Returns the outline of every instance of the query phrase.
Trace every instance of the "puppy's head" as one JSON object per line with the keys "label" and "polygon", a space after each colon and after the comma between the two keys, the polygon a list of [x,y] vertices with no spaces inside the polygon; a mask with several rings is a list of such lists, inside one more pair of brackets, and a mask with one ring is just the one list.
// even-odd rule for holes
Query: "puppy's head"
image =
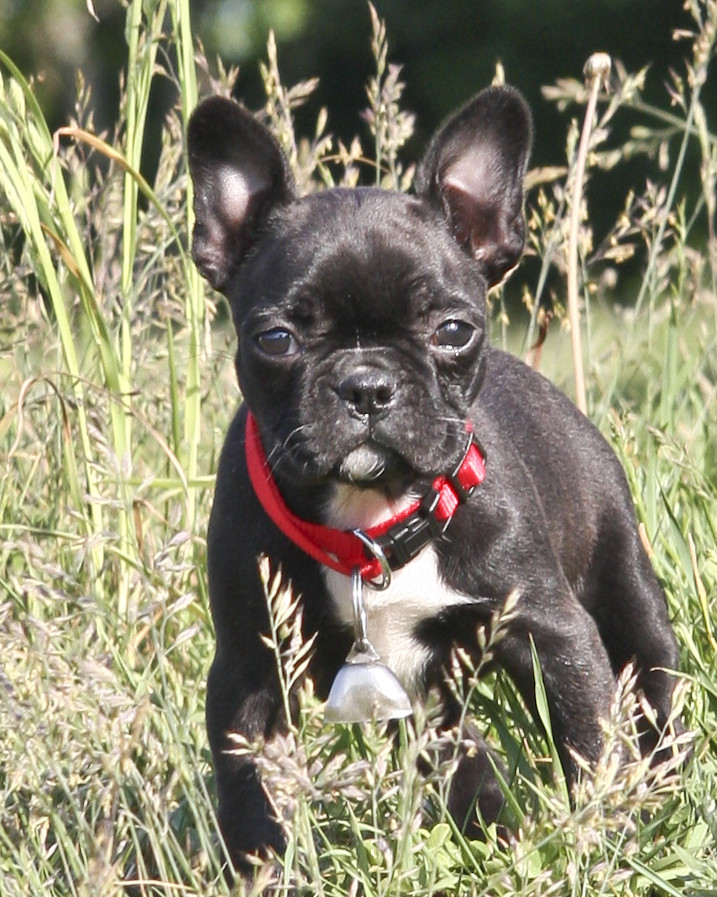
{"label": "puppy's head", "polygon": [[395,492],[446,471],[459,459],[464,447],[466,417],[480,385],[486,289],[499,282],[518,261],[524,245],[523,180],[531,138],[530,116],[523,99],[511,88],[493,87],[481,93],[443,126],[435,136],[418,171],[415,195],[399,195],[373,188],[327,190],[298,199],[286,158],[267,130],[235,102],[215,96],[201,104],[191,118],[188,135],[189,161],[195,192],[193,256],[202,274],[229,299],[239,339],[236,364],[241,392],[257,420],[264,445],[276,471],[311,485],[333,480]]}

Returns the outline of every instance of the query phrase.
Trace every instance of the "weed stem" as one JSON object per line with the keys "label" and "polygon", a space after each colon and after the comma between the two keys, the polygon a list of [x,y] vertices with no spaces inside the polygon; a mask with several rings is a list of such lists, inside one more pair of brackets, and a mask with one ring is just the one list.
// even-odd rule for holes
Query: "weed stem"
{"label": "weed stem", "polygon": [[568,252],[568,308],[571,331],[571,341],[577,406],[586,415],[587,407],[580,328],[580,320],[578,304],[578,237],[582,191],[588,150],[598,96],[601,84],[607,84],[611,66],[610,56],[601,52],[592,54],[585,65],[584,73],[590,92],[577,156],[572,197]]}

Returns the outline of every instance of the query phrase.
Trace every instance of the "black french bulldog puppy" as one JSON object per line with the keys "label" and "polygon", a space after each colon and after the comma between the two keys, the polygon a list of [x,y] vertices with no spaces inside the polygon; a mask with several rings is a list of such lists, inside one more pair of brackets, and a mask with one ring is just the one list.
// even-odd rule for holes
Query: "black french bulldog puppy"
{"label": "black french bulldog puppy", "polygon": [[[518,596],[516,616],[495,655],[532,705],[534,692],[530,637],[537,648],[555,730],[569,775],[575,774],[567,748],[595,761],[601,747],[600,718],[607,715],[617,671],[634,660],[641,687],[662,726],[668,717],[678,656],[662,590],[642,548],[626,480],[616,457],[594,426],[545,378],[486,342],[485,295],[518,261],[524,247],[523,182],[531,141],[531,116],[519,93],[508,87],[491,87],[478,95],[438,130],[417,173],[415,195],[400,195],[374,188],[334,189],[298,198],[286,158],[269,132],[237,103],[214,97],[198,106],[188,128],[188,152],[195,193],[194,259],[203,275],[228,298],[238,336],[236,368],[244,402],[229,430],[219,468],[208,539],[208,571],[217,647],[208,682],[207,725],[215,765],[221,829],[236,867],[246,869],[246,854],[284,848],[282,834],[252,762],[230,755],[229,732],[270,738],[284,723],[274,658],[260,638],[270,630],[257,561],[261,554],[273,560],[302,599],[305,636],[317,633],[310,673],[325,696],[353,641],[350,573],[358,567],[364,581],[369,639],[415,701],[442,684],[452,645],[477,654],[476,632],[514,591]],[[452,784],[450,808],[461,827],[474,826],[476,800],[486,821],[496,818],[502,802],[479,736],[478,750],[465,753]],[[369,580],[385,577],[385,562],[392,568],[388,589],[372,590]],[[653,747],[659,734],[646,724],[645,749]],[[447,698],[447,726],[457,719]]]}

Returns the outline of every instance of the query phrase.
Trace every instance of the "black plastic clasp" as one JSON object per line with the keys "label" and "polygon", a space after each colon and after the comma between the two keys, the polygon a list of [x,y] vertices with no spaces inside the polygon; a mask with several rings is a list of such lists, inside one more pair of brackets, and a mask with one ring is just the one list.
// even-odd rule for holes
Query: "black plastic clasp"
{"label": "black plastic clasp", "polygon": [[[392,571],[398,569],[417,556],[424,547],[444,534],[452,519],[450,516],[441,520],[437,519],[436,512],[441,496],[438,490],[431,488],[421,501],[418,509],[401,522],[395,524],[385,533],[375,539],[383,552]],[[486,454],[471,432],[468,439],[465,451],[455,469],[445,477],[460,504],[467,502],[477,486],[464,487],[458,478],[459,473],[474,442],[484,460]]]}
{"label": "black plastic clasp", "polygon": [[450,522],[450,518],[440,521],[435,518],[435,511],[441,495],[432,488],[422,500],[419,508],[403,521],[394,525],[384,534],[377,539],[387,558],[392,569],[398,569],[406,564],[419,554],[421,550],[434,539],[442,535]]}
{"label": "black plastic clasp", "polygon": [[395,570],[403,566],[413,559],[433,538],[430,519],[422,515],[421,510],[415,512],[403,521],[393,527],[377,539],[387,558],[391,569]]}

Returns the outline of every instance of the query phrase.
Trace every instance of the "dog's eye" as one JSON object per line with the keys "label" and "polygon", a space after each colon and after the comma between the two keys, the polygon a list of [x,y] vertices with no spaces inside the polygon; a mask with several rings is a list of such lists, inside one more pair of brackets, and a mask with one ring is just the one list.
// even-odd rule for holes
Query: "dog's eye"
{"label": "dog's eye", "polygon": [[256,336],[256,341],[260,348],[265,354],[276,357],[293,355],[298,351],[299,345],[295,337],[289,331],[282,328],[275,328],[261,333]]}
{"label": "dog's eye", "polygon": [[458,320],[449,320],[436,329],[432,339],[432,343],[439,348],[450,350],[456,350],[464,348],[470,343],[475,331],[473,326],[466,322]]}

